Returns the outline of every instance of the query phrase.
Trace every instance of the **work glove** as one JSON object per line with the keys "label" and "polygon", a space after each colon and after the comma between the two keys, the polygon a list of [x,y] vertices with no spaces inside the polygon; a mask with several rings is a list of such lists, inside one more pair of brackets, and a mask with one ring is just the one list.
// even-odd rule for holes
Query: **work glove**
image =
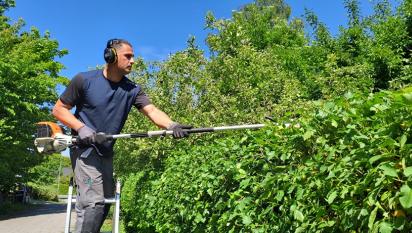
{"label": "work glove", "polygon": [[175,138],[179,138],[188,137],[189,135],[189,133],[183,129],[189,129],[193,128],[192,126],[188,125],[183,125],[176,122],[174,122],[166,129],[168,130],[172,130],[173,132],[173,137]]}
{"label": "work glove", "polygon": [[87,145],[101,144],[108,140],[107,139],[106,134],[101,132],[99,133],[97,133],[92,129],[85,125],[79,129],[78,132],[78,143],[82,145],[89,146]]}

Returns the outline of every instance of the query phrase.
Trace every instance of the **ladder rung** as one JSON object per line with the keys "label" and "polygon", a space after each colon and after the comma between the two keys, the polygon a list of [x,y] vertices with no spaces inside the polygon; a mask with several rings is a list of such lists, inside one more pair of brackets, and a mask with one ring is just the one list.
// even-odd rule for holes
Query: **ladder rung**
{"label": "ladder rung", "polygon": [[115,203],[116,201],[116,199],[115,198],[111,198],[109,199],[105,199],[104,202],[107,203]]}
{"label": "ladder rung", "polygon": [[[114,198],[108,198],[110,199],[106,199],[105,198],[104,203],[115,203],[116,201],[116,199]],[[72,203],[76,203],[76,198],[72,198]],[[67,204],[67,201],[66,202]]]}

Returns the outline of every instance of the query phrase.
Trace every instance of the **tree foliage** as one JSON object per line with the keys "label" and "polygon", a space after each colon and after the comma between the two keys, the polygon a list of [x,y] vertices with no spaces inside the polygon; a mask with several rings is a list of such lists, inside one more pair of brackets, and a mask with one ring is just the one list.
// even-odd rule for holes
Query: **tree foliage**
{"label": "tree foliage", "polygon": [[[403,1],[396,10],[385,0],[375,2],[373,15],[363,16],[357,0],[345,0],[344,4],[348,14],[348,27],[341,27],[337,35],[333,36],[313,12],[307,11],[304,19],[290,17],[291,8],[282,0],[258,0],[235,11],[230,19],[216,19],[210,11],[206,16],[206,26],[210,31],[207,41],[211,55],[207,59],[191,37],[186,49],[170,56],[167,60],[153,63],[140,62],[133,77],[144,85],[152,101],[176,120],[198,126],[204,126],[261,122],[264,116],[270,115],[276,119],[277,123],[257,132],[225,133],[195,136],[178,141],[168,138],[118,142],[116,162],[116,169],[124,181],[122,209],[127,232],[334,232],[367,231],[377,232],[410,231],[410,190],[411,114],[410,89],[391,91],[410,85],[411,0]],[[135,112],[126,124],[125,131],[150,129],[152,125]]]}
{"label": "tree foliage", "polygon": [[59,50],[57,41],[51,40],[48,31],[43,36],[36,28],[21,32],[25,22],[21,20],[11,25],[8,18],[2,14],[10,7],[14,6],[14,1],[0,1],[1,16],[0,29],[0,99],[1,103],[0,112],[0,154],[1,158],[0,169],[0,191],[7,191],[14,184],[16,175],[26,176],[28,168],[42,160],[34,154],[33,141],[33,134],[36,122],[50,119],[49,112],[49,107],[57,99],[56,86],[66,82],[66,79],[57,75],[64,66],[53,59],[65,55],[66,51]]}
{"label": "tree foliage", "polygon": [[71,171],[70,159],[59,154],[52,154],[42,158],[41,162],[30,168],[27,174],[29,180],[28,184],[31,188],[31,197],[36,199],[51,200],[56,200],[58,194],[67,194],[70,178],[69,174],[63,174],[66,169],[70,169]]}

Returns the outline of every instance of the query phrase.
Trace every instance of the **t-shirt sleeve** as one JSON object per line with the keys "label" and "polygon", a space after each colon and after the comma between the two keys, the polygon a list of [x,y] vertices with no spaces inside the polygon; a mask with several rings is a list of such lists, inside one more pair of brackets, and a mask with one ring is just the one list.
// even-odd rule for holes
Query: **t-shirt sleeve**
{"label": "t-shirt sleeve", "polygon": [[65,104],[69,104],[67,105],[73,106],[77,105],[81,99],[82,95],[83,87],[83,78],[82,76],[78,74],[71,81],[69,85],[65,90],[60,97],[60,100]]}
{"label": "t-shirt sleeve", "polygon": [[137,95],[135,100],[134,105],[136,107],[140,110],[141,109],[145,106],[151,104],[151,102],[149,98],[146,94],[142,89],[140,89]]}

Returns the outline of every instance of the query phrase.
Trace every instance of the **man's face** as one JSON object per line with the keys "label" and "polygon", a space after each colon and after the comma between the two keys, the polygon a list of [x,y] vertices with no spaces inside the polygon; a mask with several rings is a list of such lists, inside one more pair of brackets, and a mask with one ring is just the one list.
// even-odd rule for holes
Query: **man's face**
{"label": "man's face", "polygon": [[121,44],[121,47],[116,49],[117,55],[117,67],[118,69],[123,71],[125,73],[123,74],[128,74],[131,72],[132,66],[134,63],[134,55],[133,48],[131,47],[127,44]]}

